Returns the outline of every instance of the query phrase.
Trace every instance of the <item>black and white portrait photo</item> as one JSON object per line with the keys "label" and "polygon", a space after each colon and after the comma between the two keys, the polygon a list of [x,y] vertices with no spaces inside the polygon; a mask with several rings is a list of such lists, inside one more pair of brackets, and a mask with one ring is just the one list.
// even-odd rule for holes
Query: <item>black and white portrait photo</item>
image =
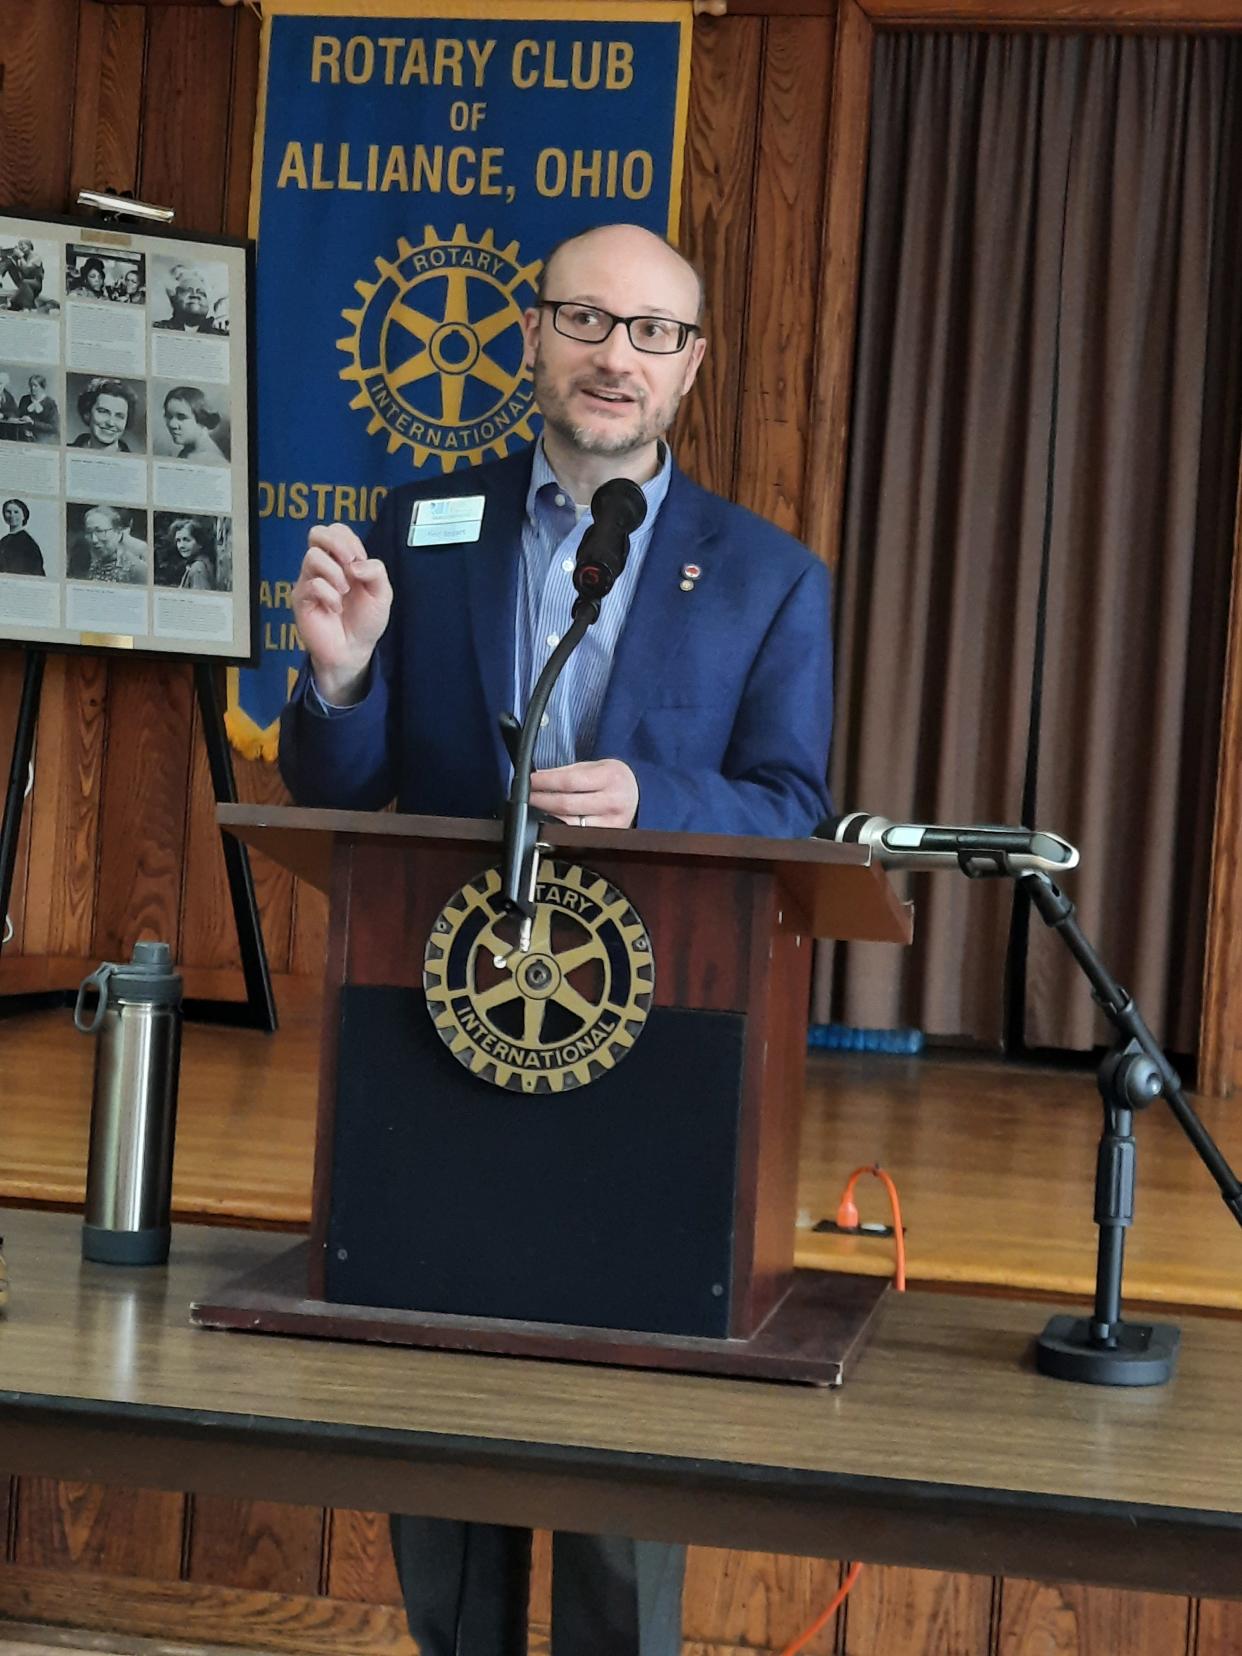
{"label": "black and white portrait photo", "polygon": [[46,529],[37,523],[32,526],[32,511],[29,499],[14,496],[4,499],[0,506],[0,575],[44,577],[48,572],[43,543],[46,539]]}
{"label": "black and white portrait photo", "polygon": [[148,579],[149,551],[147,540],[147,513],[104,504],[71,504],[66,507],[69,549],[67,574],[70,579],[128,585],[145,585]]}
{"label": "black and white portrait photo", "polygon": [[60,310],[60,249],[57,244],[24,237],[0,237],[0,310],[33,316],[55,316]]}
{"label": "black and white portrait photo", "polygon": [[70,411],[70,447],[115,454],[143,454],[146,449],[146,386],[142,380],[70,373],[67,378]]}
{"label": "black and white portrait photo", "polygon": [[230,424],[227,387],[158,381],[153,385],[152,402],[155,413],[152,422],[153,447],[155,455],[213,466],[228,465],[230,456]]}
{"label": "black and white portrait photo", "polygon": [[159,256],[151,258],[149,309],[154,329],[217,336],[228,335],[228,271],[221,262]]}
{"label": "black and white portrait photo", "polygon": [[157,511],[154,515],[155,563],[155,585],[190,591],[228,592],[232,590],[232,526],[230,517]]}
{"label": "black and white portrait photo", "polygon": [[66,262],[66,293],[69,298],[128,304],[145,304],[146,298],[145,256],[141,253],[121,252],[74,244],[69,246]]}
{"label": "black and white portrait photo", "polygon": [[35,442],[55,444],[60,441],[61,424],[54,377],[47,369],[0,360],[0,441]]}

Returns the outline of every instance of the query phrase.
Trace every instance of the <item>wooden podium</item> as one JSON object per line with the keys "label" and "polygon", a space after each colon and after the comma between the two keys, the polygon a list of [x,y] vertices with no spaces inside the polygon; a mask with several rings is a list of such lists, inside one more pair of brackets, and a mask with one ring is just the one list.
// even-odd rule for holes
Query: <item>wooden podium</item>
{"label": "wooden podium", "polygon": [[[545,826],[541,888],[565,901],[567,887],[624,896],[641,923],[638,948],[650,951],[653,986],[613,1066],[584,1062],[552,1083],[505,1066],[516,1049],[485,1033],[473,1073],[449,1047],[431,977],[432,1005],[424,989],[424,957],[432,930],[477,913],[480,876],[500,862],[501,824],[491,821],[222,805],[217,818],[228,831],[330,894],[330,923],[310,1241],[191,1310],[200,1325],[839,1384],[887,1285],[875,1279],[793,1269],[796,1182],[813,938],[909,942],[912,917],[866,849],[820,842]],[[548,972],[591,951],[558,954],[544,933]]]}

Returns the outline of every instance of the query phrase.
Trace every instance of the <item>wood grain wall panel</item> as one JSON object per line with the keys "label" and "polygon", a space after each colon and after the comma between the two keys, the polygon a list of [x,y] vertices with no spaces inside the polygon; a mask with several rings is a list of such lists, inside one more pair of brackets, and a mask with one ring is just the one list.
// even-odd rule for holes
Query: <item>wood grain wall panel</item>
{"label": "wood grain wall panel", "polygon": [[195,1583],[274,1593],[315,1597],[320,1591],[326,1517],[322,1509],[262,1501],[248,1502],[202,1495],[192,1498],[185,1578]]}
{"label": "wood grain wall panel", "polygon": [[[196,702],[192,709],[189,749],[189,780],[179,959],[184,964],[211,966],[236,966],[240,958],[220,843],[220,832],[213,819],[214,798],[201,721],[201,711]],[[279,951],[271,963],[274,971],[287,969],[287,929],[283,957],[269,929],[270,914],[261,905],[264,937],[270,951],[274,940]],[[256,878],[256,895],[263,901]]]}
{"label": "wood grain wall panel", "polygon": [[531,1580],[529,1607],[529,1616],[531,1625],[544,1628],[550,1627],[551,1605],[552,1535],[548,1530],[534,1531],[532,1539]]}
{"label": "wood grain wall panel", "polygon": [[296,882],[294,890],[292,933],[290,955],[290,971],[296,974],[309,974],[317,981],[322,979],[326,958],[328,905],[326,895],[303,882]]}
{"label": "wood grain wall panel", "polygon": [[31,799],[31,839],[23,952],[28,955],[87,956],[92,952],[99,831],[99,798],[104,759],[108,668],[100,656],[84,653],[50,655],[45,671],[36,740],[34,789]]}
{"label": "wood grain wall panel", "polygon": [[1186,1652],[1192,1609],[1184,1598],[1116,1590],[1049,1585],[1006,1579],[1001,1590],[996,1656],[1120,1656],[1182,1656]]}
{"label": "wood grain wall panel", "polygon": [[[834,1562],[695,1547],[688,1554],[683,1620],[685,1640],[778,1651],[802,1633],[830,1601],[839,1586],[839,1566]],[[806,1656],[826,1656],[835,1649],[836,1618],[802,1647]]]}
{"label": "wood grain wall panel", "polygon": [[867,1565],[861,1573],[844,1606],[845,1629],[841,1656],[989,1656],[993,1584],[990,1578]]}
{"label": "wood grain wall panel", "polygon": [[329,1597],[348,1602],[394,1605],[401,1604],[401,1595],[390,1543],[388,1515],[345,1509],[335,1509],[328,1514],[328,1533],[326,1590]]}
{"label": "wood grain wall panel", "polygon": [[701,484],[729,496],[733,488],[743,346],[745,331],[763,27],[761,18],[699,19],[694,32],[680,243],[706,276],[706,355],[696,384],[684,405],[672,438],[680,464]]}
{"label": "wood grain wall panel", "polygon": [[[295,888],[298,883],[291,874],[260,854],[251,854],[251,864],[270,963],[273,971],[299,970],[292,963]],[[259,761],[242,761],[235,766],[239,799],[251,803],[290,804],[291,798],[276,767]],[[321,892],[312,892],[324,905],[324,938],[326,943],[326,900]],[[207,825],[218,841],[219,831],[212,818]],[[231,907],[228,917],[232,929]]]}
{"label": "wood grain wall panel", "polygon": [[139,188],[144,198],[177,209],[176,228],[191,233],[220,233],[226,207],[234,19],[230,9],[171,7],[151,11],[146,69]]}
{"label": "wood grain wall panel", "polygon": [[93,0],[84,0],[79,12],[78,71],[75,93],[70,183],[70,200],[82,189],[133,190],[137,182],[143,93],[143,73],[147,34],[147,11],[131,5],[102,5]]}
{"label": "wood grain wall panel", "polygon": [[251,8],[240,6],[234,12],[235,26],[232,47],[232,85],[230,93],[230,117],[223,230],[229,235],[244,236],[249,233],[251,162],[258,96],[260,23]]}
{"label": "wood grain wall panel", "polygon": [[192,695],[191,670],[183,662],[115,662],[110,669],[109,734],[102,789],[102,817],[94,953],[116,960],[139,936],[169,941],[178,956],[181,880],[184,845]]}
{"label": "wood grain wall panel", "polygon": [[33,1566],[44,1569],[99,1571],[118,1576],[176,1581],[180,1573],[185,1495],[37,1478],[21,1478],[18,1486],[14,1562],[19,1566]]}
{"label": "wood grain wall panel", "polygon": [[802,532],[808,545],[835,571],[838,561],[844,501],[853,370],[856,302],[870,124],[873,26],[858,0],[840,0],[837,19],[828,143],[827,175],[813,388],[806,424],[810,433]]}
{"label": "wood grain wall panel", "polygon": [[11,1526],[15,1511],[14,1504],[16,1478],[7,1473],[0,1472],[0,1561],[10,1562],[12,1557],[12,1539]]}
{"label": "wood grain wall panel", "polygon": [[766,22],[745,347],[743,362],[735,499],[794,534],[800,533],[815,334],[834,28],[831,18],[768,18]]}
{"label": "wood grain wall panel", "polygon": [[11,207],[26,207],[36,211],[63,211],[69,186],[72,125],[64,113],[74,108],[79,0],[39,0],[38,4],[6,5],[0,55],[4,71],[0,86],[0,201]]}
{"label": "wood grain wall panel", "polygon": [[1191,1656],[1234,1656],[1242,1647],[1242,1602],[1205,1600],[1198,1603],[1197,1637],[1191,1651]]}
{"label": "wood grain wall panel", "polygon": [[[190,776],[182,922],[181,960],[189,965],[234,966],[240,962],[236,925],[227,883],[220,830],[215,820],[215,800],[197,700],[193,712],[190,746]],[[290,958],[294,877],[261,855],[252,853],[250,861],[270,969],[277,974],[290,971]],[[288,803],[288,795],[274,767],[254,762],[239,763],[233,758],[239,797],[249,803]]]}
{"label": "wood grain wall panel", "polygon": [[[292,1656],[419,1656],[399,1609],[172,1581],[153,1581],[103,1575],[0,1568],[0,1621],[20,1621],[112,1633],[170,1641],[172,1649],[220,1652],[223,1648],[241,1646],[252,1652],[285,1652]],[[120,1641],[89,1640],[90,1647],[107,1650]]]}
{"label": "wood grain wall panel", "polygon": [[1197,1081],[1198,1089],[1211,1096],[1228,1096],[1234,1082],[1235,1055],[1242,1044],[1242,927],[1238,923],[1242,903],[1242,619],[1242,477],[1235,510],[1235,534],[1218,759],[1218,775],[1204,959]]}

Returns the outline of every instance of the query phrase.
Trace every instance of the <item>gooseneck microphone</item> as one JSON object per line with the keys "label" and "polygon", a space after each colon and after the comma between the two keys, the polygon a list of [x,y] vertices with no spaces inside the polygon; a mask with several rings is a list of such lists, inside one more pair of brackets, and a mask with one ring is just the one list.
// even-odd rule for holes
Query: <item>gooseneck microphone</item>
{"label": "gooseneck microphone", "polygon": [[[605,482],[594,493],[591,504],[592,521],[580,544],[572,579],[580,598],[596,604],[608,594],[623,571],[628,554],[630,534],[641,525],[647,515],[647,503],[642,488],[627,478],[615,478]],[[575,603],[574,614],[578,613],[579,605]]]}
{"label": "gooseneck microphone", "polygon": [[569,658],[600,613],[600,606],[624,568],[629,548],[629,534],[644,521],[648,505],[640,487],[627,478],[606,480],[594,493],[591,504],[592,521],[581,541],[572,580],[578,595],[573,606],[571,624],[548,658],[532,691],[520,732],[512,715],[500,717],[501,729],[513,762],[513,775],[505,812],[501,895],[507,907],[521,916],[521,948],[529,947],[538,864],[537,851],[539,813],[531,814],[529,800],[535,741],[554,685]]}
{"label": "gooseneck microphone", "polygon": [[989,875],[1019,875],[1032,872],[1061,873],[1078,865],[1078,849],[1058,835],[1017,826],[962,826],[897,823],[885,817],[857,812],[823,822],[815,832],[815,837],[871,847],[876,861],[885,867],[912,870],[953,867],[974,878]]}

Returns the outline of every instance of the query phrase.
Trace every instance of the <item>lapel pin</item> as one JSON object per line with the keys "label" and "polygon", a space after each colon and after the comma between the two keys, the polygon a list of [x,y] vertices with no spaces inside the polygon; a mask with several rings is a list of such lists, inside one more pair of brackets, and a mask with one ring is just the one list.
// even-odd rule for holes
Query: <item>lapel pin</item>
{"label": "lapel pin", "polygon": [[700,565],[693,563],[687,563],[682,566],[681,571],[680,589],[684,592],[693,592],[696,583],[703,573]]}

